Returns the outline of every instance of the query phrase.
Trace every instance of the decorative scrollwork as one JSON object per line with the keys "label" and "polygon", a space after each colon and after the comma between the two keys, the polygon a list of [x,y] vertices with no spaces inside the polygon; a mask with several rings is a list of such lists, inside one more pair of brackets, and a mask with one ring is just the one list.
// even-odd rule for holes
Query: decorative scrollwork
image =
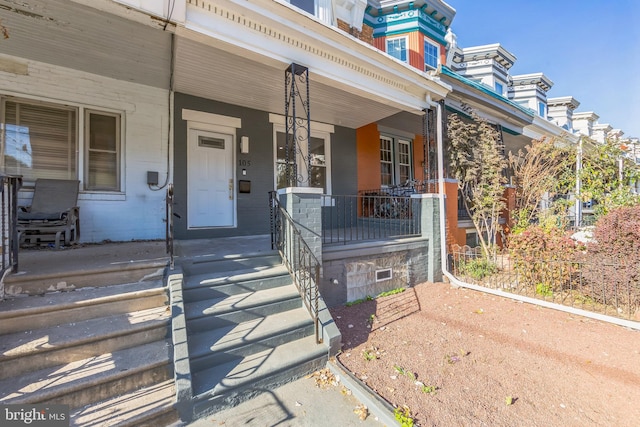
{"label": "decorative scrollwork", "polygon": [[308,184],[311,169],[310,142],[311,135],[310,130],[309,89],[309,79],[308,68],[292,62],[285,72],[285,120],[286,130],[285,149],[286,155],[285,162],[286,166],[285,177],[288,186],[299,186],[303,184]]}

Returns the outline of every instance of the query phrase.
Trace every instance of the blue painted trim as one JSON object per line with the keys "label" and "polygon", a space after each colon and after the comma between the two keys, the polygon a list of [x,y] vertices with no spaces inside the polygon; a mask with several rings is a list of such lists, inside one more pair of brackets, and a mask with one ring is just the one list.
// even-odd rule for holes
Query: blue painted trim
{"label": "blue painted trim", "polygon": [[[472,118],[469,114],[459,110],[449,105],[445,104],[445,108],[446,110],[456,114],[470,120],[472,120]],[[502,131],[511,135],[517,136],[521,136],[522,134],[516,131],[515,131],[503,126],[501,126]]]}
{"label": "blue painted trim", "polygon": [[[416,31],[416,29],[399,29],[395,31],[391,31],[376,33],[374,29],[373,38],[388,37],[392,37],[398,35],[408,34],[412,32]],[[446,41],[440,37],[434,34],[422,31],[421,27],[417,29],[422,35],[426,36],[434,42],[446,46]]]}
{"label": "blue painted trim", "polygon": [[441,74],[452,78],[466,85],[476,89],[489,96],[515,108],[526,114],[527,116],[534,117],[535,113],[534,111],[528,108],[522,106],[498,94],[492,90],[486,87],[480,83],[475,82],[456,73],[447,67],[443,65],[441,68]]}

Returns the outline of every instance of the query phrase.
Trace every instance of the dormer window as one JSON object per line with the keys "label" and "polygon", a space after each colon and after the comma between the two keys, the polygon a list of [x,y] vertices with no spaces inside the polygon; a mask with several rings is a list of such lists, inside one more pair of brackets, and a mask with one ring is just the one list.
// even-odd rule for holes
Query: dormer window
{"label": "dormer window", "polygon": [[439,46],[431,42],[425,38],[424,43],[424,51],[425,71],[436,69],[438,65],[439,59]]}
{"label": "dormer window", "polygon": [[546,116],[546,104],[540,101],[538,103],[538,112],[539,116],[545,118]]}
{"label": "dormer window", "polygon": [[495,82],[495,90],[498,94],[503,95],[504,95],[504,88],[502,84],[498,82]]}
{"label": "dormer window", "polygon": [[386,44],[388,54],[398,59],[403,62],[408,62],[407,47],[407,37],[399,37],[395,38],[387,39]]}

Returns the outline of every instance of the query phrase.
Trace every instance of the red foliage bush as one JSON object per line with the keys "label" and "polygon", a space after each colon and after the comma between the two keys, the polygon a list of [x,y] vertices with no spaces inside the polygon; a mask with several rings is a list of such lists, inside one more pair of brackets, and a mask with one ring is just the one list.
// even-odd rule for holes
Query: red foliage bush
{"label": "red foliage bush", "polygon": [[554,291],[562,290],[570,283],[574,268],[573,264],[566,261],[573,261],[576,250],[576,244],[565,231],[557,227],[547,228],[535,225],[529,227],[520,233],[511,236],[509,243],[510,254],[514,268],[519,277],[523,279],[527,285],[532,286],[536,293],[551,297]]}
{"label": "red foliage bush", "polygon": [[587,259],[590,267],[584,269],[583,276],[586,280],[588,286],[582,291],[601,304],[613,304],[617,306],[619,314],[627,314],[631,316],[640,311],[640,206],[633,207],[621,207],[611,211],[599,219],[594,230],[594,241],[587,246]]}
{"label": "red foliage bush", "polygon": [[513,256],[531,260],[548,259],[557,260],[570,259],[576,250],[576,244],[565,231],[559,228],[546,229],[540,226],[535,225],[529,227],[522,232],[511,236],[509,242],[509,247]]}
{"label": "red foliage bush", "polygon": [[640,206],[622,207],[614,210],[603,216],[597,221],[594,233],[595,242],[588,244],[588,252],[595,257],[603,257],[611,261],[615,260],[633,263],[637,265],[640,260]]}

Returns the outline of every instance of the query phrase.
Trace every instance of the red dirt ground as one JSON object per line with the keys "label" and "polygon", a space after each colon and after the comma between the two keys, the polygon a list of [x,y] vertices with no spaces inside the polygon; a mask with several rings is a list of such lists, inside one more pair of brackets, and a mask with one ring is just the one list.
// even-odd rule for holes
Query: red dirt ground
{"label": "red dirt ground", "polygon": [[400,294],[330,310],[342,333],[343,351],[337,358],[343,365],[394,406],[408,406],[417,426],[640,426],[640,332],[575,315],[527,304],[442,283],[423,283]]}

